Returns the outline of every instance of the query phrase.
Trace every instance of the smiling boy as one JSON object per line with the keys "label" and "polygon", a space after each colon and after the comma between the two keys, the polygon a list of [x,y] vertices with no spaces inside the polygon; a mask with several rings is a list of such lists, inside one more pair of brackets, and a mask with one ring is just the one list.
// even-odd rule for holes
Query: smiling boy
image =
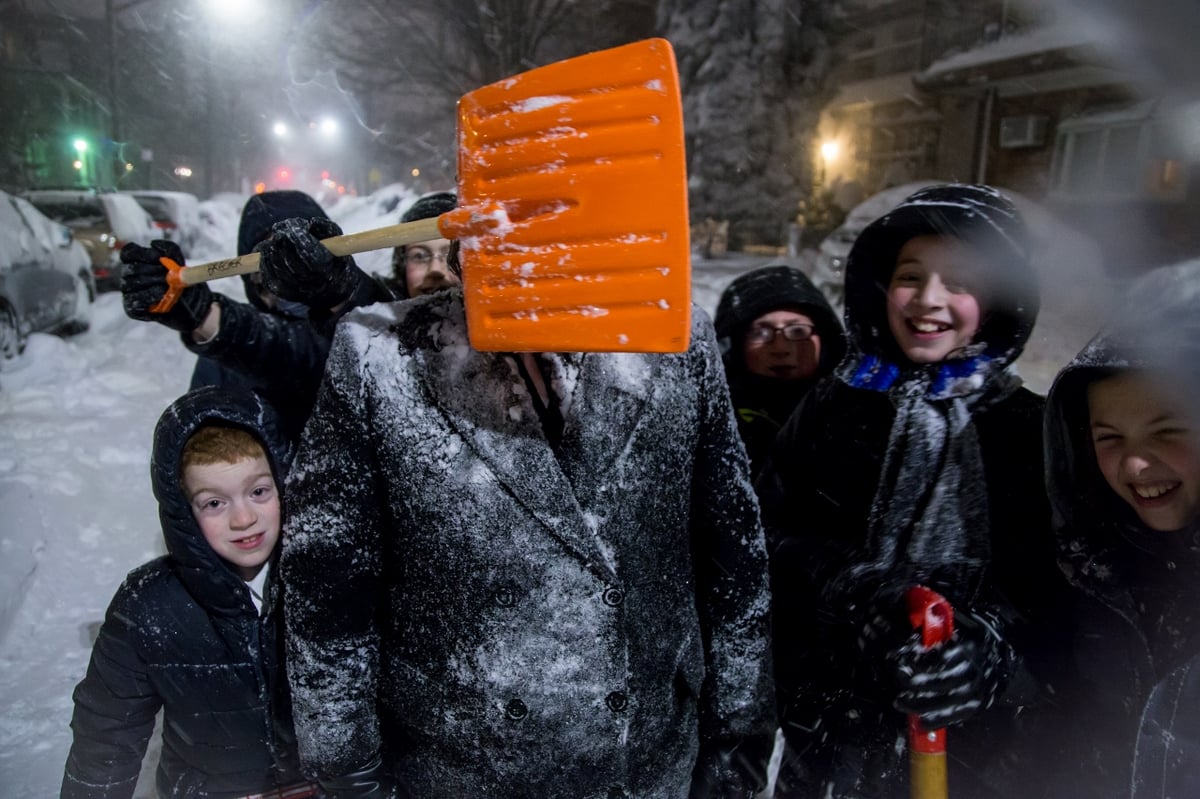
{"label": "smiling boy", "polygon": [[74,693],[73,740],[60,793],[65,799],[132,796],[158,710],[163,710],[163,743],[156,776],[157,795],[235,798],[287,789],[289,797],[315,796],[316,788],[301,781],[284,668],[281,609],[274,565],[281,524],[280,484],[290,458],[290,447],[275,412],[252,392],[208,387],[183,396],[164,412],[155,431],[151,472],[168,554],[132,571],[112,600],[97,639],[86,676]]}
{"label": "smiling boy", "polygon": [[974,264],[984,256],[968,244],[956,238],[939,235],[920,235],[901,245],[887,291],[887,322],[896,343],[907,359],[915,364],[935,363],[964,353],[979,329],[982,316],[979,299],[970,286]]}
{"label": "smiling boy", "polygon": [[1086,389],[1091,434],[1099,469],[1109,487],[1132,508],[1142,523],[1151,530],[1170,533],[1182,530],[1194,524],[1200,511],[1200,431],[1192,414],[1187,412],[1185,399],[1148,374],[1131,371],[1118,373],[1090,384]]}
{"label": "smiling boy", "polygon": [[218,556],[231,565],[243,580],[252,585],[265,572],[264,568],[279,539],[281,519],[279,494],[269,462],[257,440],[247,432],[236,428],[204,427],[190,438],[183,453],[183,484],[204,539]]}
{"label": "smiling boy", "polygon": [[[924,188],[863,230],[846,261],[845,319],[851,350],[835,373],[814,388],[782,429],[758,485],[770,550],[779,708],[790,751],[776,796],[904,797],[909,791],[904,742],[905,715],[915,715],[929,728],[953,726],[952,793],[968,796],[1012,796],[1037,783],[1036,742],[1027,734],[1031,705],[1041,700],[1041,677],[1021,681],[1030,691],[1019,696],[1009,690],[1032,632],[1030,620],[1044,618],[1063,582],[1055,570],[1041,467],[1041,399],[1025,388],[1011,367],[1032,330],[1039,301],[1025,225],[1012,203],[990,187],[953,184]],[[950,643],[923,652],[905,613],[904,596],[915,585],[930,586],[951,601],[957,627]]]}
{"label": "smiling boy", "polygon": [[[1079,750],[1063,760],[1080,768],[1064,770],[1066,779],[1080,796],[1129,797],[1131,780],[1137,796],[1195,796],[1200,788],[1200,734],[1195,715],[1200,648],[1200,410],[1196,397],[1200,265],[1193,263],[1152,272],[1128,287],[1119,313],[1058,375],[1048,396],[1046,415],[1047,479],[1060,567],[1079,591],[1059,615],[1061,637],[1070,647],[1079,672],[1063,702],[1077,723],[1066,738]],[[1147,702],[1154,684],[1161,683],[1158,697]]]}

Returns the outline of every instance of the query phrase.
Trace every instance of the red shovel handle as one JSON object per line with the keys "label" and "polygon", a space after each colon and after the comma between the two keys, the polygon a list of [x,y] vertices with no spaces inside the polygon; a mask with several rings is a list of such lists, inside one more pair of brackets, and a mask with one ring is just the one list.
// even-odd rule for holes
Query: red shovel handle
{"label": "red shovel handle", "polygon": [[[927,587],[918,585],[908,590],[906,598],[910,622],[914,629],[921,632],[922,645],[926,648],[948,641],[953,633],[953,608],[944,597]],[[909,716],[910,744],[914,752],[926,754],[941,754],[945,752],[945,729],[928,730],[923,727],[916,716]]]}

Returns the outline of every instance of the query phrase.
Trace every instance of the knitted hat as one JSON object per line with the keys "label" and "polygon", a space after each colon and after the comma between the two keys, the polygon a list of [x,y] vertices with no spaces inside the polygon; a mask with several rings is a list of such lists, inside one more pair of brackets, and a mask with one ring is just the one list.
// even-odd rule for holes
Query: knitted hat
{"label": "knitted hat", "polygon": [[401,223],[405,223],[424,219],[437,217],[457,207],[457,198],[454,192],[436,192],[419,197],[403,214],[400,219]]}
{"label": "knitted hat", "polygon": [[1030,264],[1031,241],[1025,224],[1014,205],[994,188],[980,185],[943,184],[922,189],[905,199],[892,211],[870,224],[857,238],[847,258],[845,290],[845,319],[847,333],[862,352],[894,359],[899,355],[887,325],[886,295],[901,247],[910,239],[925,235],[943,235],[958,238],[986,256],[977,263],[987,288],[984,317],[974,341],[986,343],[986,356],[1009,363],[1019,355],[1033,328],[1040,302],[1036,276]]}
{"label": "knitted hat", "polygon": [[727,286],[720,298],[714,318],[714,328],[727,363],[742,364],[742,340],[751,323],[764,314],[779,310],[795,310],[810,317],[821,340],[821,358],[819,370],[823,375],[840,361],[845,351],[845,341],[841,323],[824,296],[801,270],[785,265],[769,265],[741,275]]}
{"label": "knitted hat", "polygon": [[238,256],[250,253],[254,247],[269,235],[273,224],[291,218],[329,218],[325,212],[314,199],[304,192],[292,190],[280,190],[255,194],[248,200],[243,208],[238,233]]}

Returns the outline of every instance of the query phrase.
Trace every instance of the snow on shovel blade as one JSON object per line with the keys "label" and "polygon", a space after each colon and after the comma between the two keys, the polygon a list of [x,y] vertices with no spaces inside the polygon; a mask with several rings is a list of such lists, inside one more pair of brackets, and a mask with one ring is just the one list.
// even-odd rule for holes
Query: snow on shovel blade
{"label": "snow on shovel blade", "polygon": [[675,352],[687,349],[690,327],[690,258],[684,138],[678,79],[672,49],[665,39],[651,39],[554,63],[474,91],[460,98],[458,116],[459,209],[439,218],[442,234],[461,239],[467,318],[472,346],[483,351],[620,351]]}

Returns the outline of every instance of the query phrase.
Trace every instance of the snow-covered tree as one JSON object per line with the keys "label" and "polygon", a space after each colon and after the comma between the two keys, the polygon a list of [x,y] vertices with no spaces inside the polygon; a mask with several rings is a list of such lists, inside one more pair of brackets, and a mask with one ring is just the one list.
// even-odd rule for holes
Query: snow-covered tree
{"label": "snow-covered tree", "polygon": [[710,218],[730,220],[731,243],[780,243],[788,222],[795,218],[798,201],[808,196],[812,183],[812,142],[820,109],[829,95],[824,81],[829,69],[828,19],[833,0],[659,0],[658,27],[675,47],[682,82],[689,168],[691,217],[695,223]]}
{"label": "snow-covered tree", "polygon": [[330,2],[306,21],[291,59],[297,81],[335,78],[337,86],[351,95],[365,125],[375,133],[374,146],[391,157],[407,159],[441,173],[444,181],[454,177],[455,102],[468,91],[547,63],[653,35],[654,0],[412,0],[400,4],[386,0],[348,1]]}

